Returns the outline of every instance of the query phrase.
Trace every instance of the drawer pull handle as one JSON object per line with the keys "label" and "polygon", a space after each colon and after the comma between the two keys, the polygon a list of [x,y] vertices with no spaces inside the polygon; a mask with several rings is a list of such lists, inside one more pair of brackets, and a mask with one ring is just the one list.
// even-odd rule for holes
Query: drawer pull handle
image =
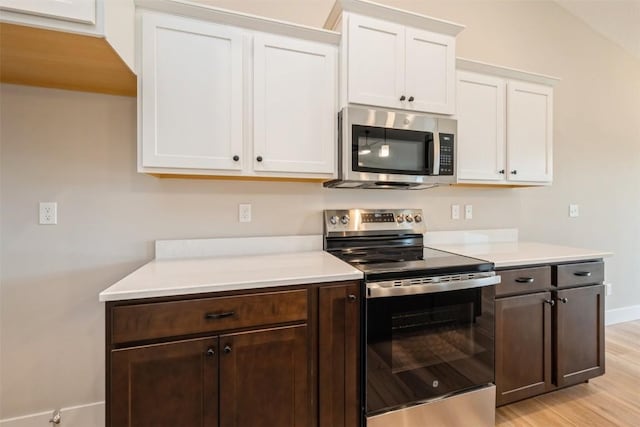
{"label": "drawer pull handle", "polygon": [[592,275],[592,273],[588,271],[581,271],[579,272],[574,272],[574,275],[577,276],[584,277],[588,277]]}
{"label": "drawer pull handle", "polygon": [[520,277],[515,279],[515,281],[519,283],[532,283],[534,282],[534,278],[530,277]]}
{"label": "drawer pull handle", "polygon": [[224,349],[223,350],[225,354],[227,354],[231,353],[232,349],[230,345],[225,345]]}
{"label": "drawer pull handle", "polygon": [[211,348],[209,348],[206,353],[207,356],[209,357],[213,357],[215,355],[215,351]]}
{"label": "drawer pull handle", "polygon": [[568,302],[568,298],[564,297],[566,298],[561,298],[558,300],[564,304],[566,304]]}
{"label": "drawer pull handle", "polygon": [[555,304],[555,301],[553,300],[544,300],[544,303],[546,303],[550,305],[552,308]]}
{"label": "drawer pull handle", "polygon": [[354,294],[349,294],[348,297],[349,302],[356,302],[357,300],[357,296]]}
{"label": "drawer pull handle", "polygon": [[231,312],[215,313],[209,313],[205,314],[205,319],[210,320],[220,319],[232,316],[236,313],[233,311],[229,311]]}

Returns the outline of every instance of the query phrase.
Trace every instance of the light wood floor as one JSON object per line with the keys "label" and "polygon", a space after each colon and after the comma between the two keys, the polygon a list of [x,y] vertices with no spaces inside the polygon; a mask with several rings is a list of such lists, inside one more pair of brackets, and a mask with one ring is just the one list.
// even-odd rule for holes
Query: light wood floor
{"label": "light wood floor", "polygon": [[592,426],[596,427],[607,426],[640,426],[640,320],[610,326],[605,329],[606,346],[605,375],[576,386],[498,408],[496,414],[496,425],[501,427],[514,426],[538,426],[542,427],[557,426]]}

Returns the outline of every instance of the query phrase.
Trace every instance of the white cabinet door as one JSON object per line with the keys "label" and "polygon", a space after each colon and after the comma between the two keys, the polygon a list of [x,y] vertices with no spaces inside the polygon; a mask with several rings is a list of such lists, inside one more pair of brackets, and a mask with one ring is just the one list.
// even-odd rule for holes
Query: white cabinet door
{"label": "white cabinet door", "polygon": [[457,76],[457,108],[458,130],[457,159],[457,180],[486,181],[504,181],[506,176],[505,171],[505,95],[506,81],[500,78],[470,72],[458,71]]}
{"label": "white cabinet door", "polygon": [[332,174],[335,169],[337,73],[336,58],[338,50],[335,46],[278,36],[257,34],[254,38],[254,110],[254,153],[253,170],[268,172]]}
{"label": "white cabinet door", "polygon": [[142,167],[160,167],[227,170],[242,170],[242,115],[243,96],[242,75],[242,32],[236,29],[177,17],[147,14],[143,16],[142,37],[142,161]]}
{"label": "white cabinet door", "polygon": [[508,180],[515,182],[548,182],[552,181],[553,95],[553,89],[547,86],[517,81],[509,81],[507,88],[507,135],[508,145],[507,156]]}
{"label": "white cabinet door", "polygon": [[348,32],[348,102],[355,103],[395,108],[403,108],[406,102],[400,101],[400,97],[404,95],[405,75],[405,26],[357,15],[349,15]]}
{"label": "white cabinet door", "polygon": [[404,107],[412,110],[445,114],[453,114],[455,110],[455,37],[443,35],[411,28],[406,28],[406,93],[407,101]]}
{"label": "white cabinet door", "polygon": [[41,16],[50,17],[91,24],[96,23],[96,0],[0,0],[0,9]]}

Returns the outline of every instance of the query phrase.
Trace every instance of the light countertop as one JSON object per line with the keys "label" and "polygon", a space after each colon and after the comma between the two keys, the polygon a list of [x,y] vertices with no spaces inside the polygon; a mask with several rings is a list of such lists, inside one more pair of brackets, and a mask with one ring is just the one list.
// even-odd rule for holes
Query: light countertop
{"label": "light countertop", "polygon": [[363,273],[324,251],[313,251],[259,255],[177,259],[156,259],[143,266],[99,294],[100,301],[111,301],[235,290],[263,288],[287,285],[303,284],[362,279]]}
{"label": "light countertop", "polygon": [[460,243],[454,244],[431,243],[425,244],[429,247],[489,261],[494,263],[496,268],[572,261],[576,261],[601,258],[611,256],[612,253],[604,251],[532,242],[515,241],[511,242]]}

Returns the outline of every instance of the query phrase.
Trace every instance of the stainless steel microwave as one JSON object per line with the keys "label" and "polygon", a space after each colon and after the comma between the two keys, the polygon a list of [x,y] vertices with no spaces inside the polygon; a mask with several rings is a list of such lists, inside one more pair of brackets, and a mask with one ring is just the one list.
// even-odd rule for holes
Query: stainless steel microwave
{"label": "stainless steel microwave", "polygon": [[346,107],[339,113],[338,120],[339,125],[338,138],[339,151],[338,168],[338,179],[324,183],[324,187],[341,188],[423,189],[442,184],[450,184],[455,182],[455,162],[457,122],[452,119],[425,114],[358,107]]}

